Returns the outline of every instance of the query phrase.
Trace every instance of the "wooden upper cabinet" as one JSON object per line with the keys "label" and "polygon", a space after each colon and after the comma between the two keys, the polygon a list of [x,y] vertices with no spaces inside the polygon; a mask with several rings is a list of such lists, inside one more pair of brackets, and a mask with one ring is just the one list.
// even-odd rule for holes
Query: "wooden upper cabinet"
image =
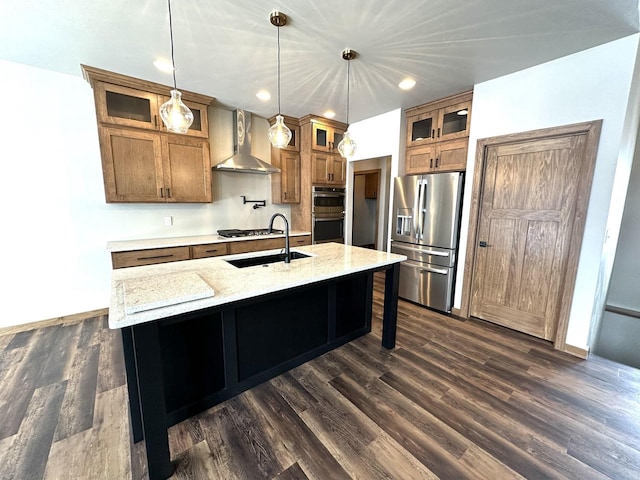
{"label": "wooden upper cabinet", "polygon": [[164,188],[164,198],[166,202],[185,203],[206,203],[212,201],[211,186],[211,166],[209,148],[209,143],[205,140],[179,135],[163,135],[162,140]]}
{"label": "wooden upper cabinet", "polygon": [[313,184],[338,185],[345,185],[346,181],[346,160],[339,155],[333,154],[311,153],[311,166],[312,176],[311,180]]}
{"label": "wooden upper cabinet", "polygon": [[344,129],[317,121],[312,122],[312,149],[315,150],[325,152],[338,152],[338,145],[342,139],[346,130]]}
{"label": "wooden upper cabinet", "polygon": [[466,169],[466,160],[468,145],[468,138],[471,118],[472,92],[467,92],[407,110],[407,140],[405,174],[429,173],[443,171],[461,171]]}
{"label": "wooden upper cabinet", "polygon": [[281,169],[281,173],[271,174],[272,190],[272,202],[280,204],[300,203],[301,175],[300,153],[282,150],[271,154],[272,165],[276,166]]}
{"label": "wooden upper cabinet", "polygon": [[106,202],[156,202],[161,201],[164,185],[164,179],[162,171],[162,142],[160,136],[152,132],[112,127],[100,127],[99,133],[102,156],[103,176],[105,187]]}
{"label": "wooden upper cabinet", "polygon": [[105,194],[107,202],[160,202],[205,203],[211,201],[211,175],[209,145],[206,140],[177,135],[157,134],[145,131],[113,127],[100,127],[100,139],[103,162],[103,174],[105,186]]}
{"label": "wooden upper cabinet", "polygon": [[472,98],[471,91],[407,110],[407,147],[420,146],[437,142],[451,140],[468,137],[469,133]]}
{"label": "wooden upper cabinet", "polygon": [[194,114],[194,121],[185,135],[168,132],[159,115],[160,106],[169,99],[170,87],[82,65],[84,75],[93,87],[101,149],[106,202],[182,202],[202,203],[211,202],[211,165],[208,138],[209,132],[207,107],[214,98],[190,92],[182,92],[182,99]]}
{"label": "wooden upper cabinet", "polygon": [[[95,82],[96,109],[99,122],[103,123],[168,132],[159,115],[160,107],[171,97],[104,82]],[[186,135],[208,138],[208,123],[207,106],[186,100],[182,100],[193,112],[194,120]]]}

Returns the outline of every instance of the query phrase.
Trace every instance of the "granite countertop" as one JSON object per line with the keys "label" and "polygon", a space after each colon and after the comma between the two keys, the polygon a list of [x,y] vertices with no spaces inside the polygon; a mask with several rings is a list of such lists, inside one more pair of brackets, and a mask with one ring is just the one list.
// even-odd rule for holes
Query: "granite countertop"
{"label": "granite countertop", "polygon": [[244,258],[279,253],[281,249],[191,260],[113,270],[109,323],[110,328],[117,329],[202,309],[226,304],[350,274],[387,266],[406,260],[406,256],[334,243],[327,243],[293,248],[311,257],[292,260],[289,265],[282,262],[261,266],[238,268],[226,262],[225,259]]}
{"label": "granite countertop", "polygon": [[[228,238],[217,235],[218,234],[206,235],[174,237],[130,240],[112,241],[107,242],[107,250],[110,252],[119,252],[135,250],[140,250],[206,244],[254,240],[285,237],[285,234],[275,234],[251,236]],[[299,231],[291,231],[289,237],[311,235],[311,232]]]}

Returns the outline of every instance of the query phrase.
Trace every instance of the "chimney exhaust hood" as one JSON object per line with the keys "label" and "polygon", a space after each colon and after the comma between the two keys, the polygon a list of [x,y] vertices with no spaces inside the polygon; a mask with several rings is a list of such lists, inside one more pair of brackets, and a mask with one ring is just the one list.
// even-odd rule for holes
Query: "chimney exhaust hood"
{"label": "chimney exhaust hood", "polygon": [[214,171],[228,171],[232,172],[262,174],[281,173],[280,169],[275,167],[270,164],[251,155],[251,113],[238,109],[233,112],[234,127],[234,155],[212,167]]}

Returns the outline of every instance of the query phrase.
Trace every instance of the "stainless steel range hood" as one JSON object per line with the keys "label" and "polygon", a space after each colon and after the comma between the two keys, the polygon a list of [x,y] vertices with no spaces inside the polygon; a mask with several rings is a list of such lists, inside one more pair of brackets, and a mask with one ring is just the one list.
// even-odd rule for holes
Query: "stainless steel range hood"
{"label": "stainless steel range hood", "polygon": [[213,171],[227,171],[243,173],[265,174],[280,173],[280,169],[275,167],[270,164],[251,155],[251,113],[238,109],[233,113],[234,127],[234,155],[213,167]]}

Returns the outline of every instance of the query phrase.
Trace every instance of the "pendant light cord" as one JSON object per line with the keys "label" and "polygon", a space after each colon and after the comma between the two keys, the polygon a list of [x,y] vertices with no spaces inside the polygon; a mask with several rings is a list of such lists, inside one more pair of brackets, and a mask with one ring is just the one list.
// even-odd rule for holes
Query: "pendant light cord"
{"label": "pendant light cord", "polygon": [[349,58],[348,63],[348,73],[347,94],[347,108],[346,123],[349,124],[349,116],[350,96],[350,62],[351,60]]}
{"label": "pendant light cord", "polygon": [[175,71],[176,71],[174,55],[174,43],[173,39],[172,20],[171,5],[171,1],[169,0],[168,1],[169,21],[170,31],[171,53],[172,67],[174,90],[177,90],[176,81],[176,75]]}
{"label": "pendant light cord", "polygon": [[280,26],[278,26],[277,29],[277,64],[278,68],[277,75],[277,84],[278,104],[278,115],[282,114],[281,113],[280,94]]}

